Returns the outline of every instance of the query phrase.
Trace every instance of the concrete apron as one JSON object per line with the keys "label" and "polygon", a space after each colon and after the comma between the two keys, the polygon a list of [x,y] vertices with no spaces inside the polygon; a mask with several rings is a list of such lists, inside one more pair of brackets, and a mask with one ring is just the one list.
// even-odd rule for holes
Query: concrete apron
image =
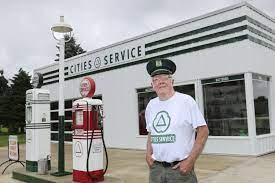
{"label": "concrete apron", "polygon": [[[195,169],[200,183],[223,182],[223,183],[232,182],[256,182],[274,182],[275,178],[274,171],[275,173],[275,153],[259,157],[248,157],[228,156],[206,155],[201,155],[196,164]],[[109,167],[106,176],[106,181],[113,182],[120,180],[120,182],[133,183],[148,182],[148,168],[145,161],[145,151],[139,150],[108,149],[109,161]],[[12,165],[5,173],[5,175],[0,175],[0,182],[21,182],[11,178],[12,171],[22,173],[22,165],[18,164],[19,165]],[[72,172],[72,145],[65,145],[65,170]],[[57,166],[57,144],[52,144],[52,163],[53,171]],[[0,163],[7,160],[7,147],[3,148],[0,148]],[[70,176],[60,177],[61,181],[56,177],[54,177],[55,181],[62,182],[72,182],[71,174]],[[20,145],[21,160],[25,161],[25,151],[24,146]],[[0,170],[2,173],[3,169],[1,166]],[[40,175],[37,177],[42,177],[45,175]],[[18,169],[14,171],[15,168],[20,168]]]}

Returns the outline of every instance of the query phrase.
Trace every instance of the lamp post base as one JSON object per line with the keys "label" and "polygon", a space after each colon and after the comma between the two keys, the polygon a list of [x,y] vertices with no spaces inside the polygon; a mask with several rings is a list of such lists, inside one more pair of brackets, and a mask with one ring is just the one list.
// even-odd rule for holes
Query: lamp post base
{"label": "lamp post base", "polygon": [[65,171],[61,172],[57,172],[51,173],[52,176],[61,177],[62,176],[71,175],[72,173],[73,172],[68,172]]}
{"label": "lamp post base", "polygon": [[65,164],[64,149],[64,118],[65,120],[64,116],[59,116],[59,127],[58,142],[59,140],[58,149],[58,171],[50,174],[57,177],[59,177],[64,176],[72,174],[71,172],[66,172],[64,169]]}

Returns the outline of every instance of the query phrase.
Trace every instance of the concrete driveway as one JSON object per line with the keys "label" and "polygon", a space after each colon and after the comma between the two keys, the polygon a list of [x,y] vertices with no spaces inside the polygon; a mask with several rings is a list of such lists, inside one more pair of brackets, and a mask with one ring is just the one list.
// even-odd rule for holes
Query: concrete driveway
{"label": "concrete driveway", "polygon": [[[229,183],[274,183],[275,177],[275,152],[261,157],[254,157],[248,156],[244,157],[234,156],[208,155],[201,155],[197,162],[195,169],[197,173],[199,182],[202,183],[214,183],[218,182]],[[123,182],[130,183],[144,183],[148,182],[148,168],[145,161],[145,151],[141,150],[108,149],[109,159],[109,167],[107,173],[108,176],[117,177],[123,180]],[[12,169],[23,167],[18,162],[7,169],[4,175],[0,175],[0,182],[15,182],[13,183],[21,182],[11,178]],[[67,171],[72,171],[72,145],[65,145],[65,166]],[[57,168],[57,144],[52,144],[52,166]],[[0,164],[7,159],[7,147],[0,147]],[[21,160],[25,161],[25,145],[20,145],[20,152]],[[1,167],[0,170],[2,174],[4,167]],[[67,177],[66,180],[71,180],[71,177]]]}

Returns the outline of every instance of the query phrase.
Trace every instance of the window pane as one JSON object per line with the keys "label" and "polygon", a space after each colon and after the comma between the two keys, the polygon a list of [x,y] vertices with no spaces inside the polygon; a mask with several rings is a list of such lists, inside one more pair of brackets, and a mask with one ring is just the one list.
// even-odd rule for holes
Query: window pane
{"label": "window pane", "polygon": [[72,111],[65,111],[65,120],[72,120]]}
{"label": "window pane", "polygon": [[269,102],[269,83],[268,81],[260,80],[253,80],[253,85],[254,105],[255,110],[256,128],[256,134],[258,135],[262,134],[266,134],[270,133],[269,112],[269,106],[268,108]]}
{"label": "window pane", "polygon": [[65,131],[72,131],[72,123],[70,122],[65,122]]}
{"label": "window pane", "polygon": [[176,86],[174,87],[175,91],[186,94],[192,96],[195,100],[195,88],[194,84],[190,84],[188,85],[184,85]]}
{"label": "window pane", "polygon": [[50,105],[50,109],[53,110],[57,110],[58,108],[58,102],[51,102]]}
{"label": "window pane", "polygon": [[148,133],[146,129],[146,128],[145,111],[146,107],[150,100],[151,99],[156,97],[157,96],[155,92],[148,92],[144,93],[138,93],[138,104],[139,120],[139,134],[142,135],[147,135]]}
{"label": "window pane", "polygon": [[67,141],[72,141],[72,134],[64,134],[65,136],[64,140]]}
{"label": "window pane", "polygon": [[51,121],[54,120],[58,120],[58,112],[52,112],[50,113],[51,117]]}
{"label": "window pane", "polygon": [[69,109],[72,108],[72,100],[66,100],[65,103],[65,109]]}
{"label": "window pane", "polygon": [[58,131],[58,123],[56,122],[52,123],[51,124],[51,131]]}
{"label": "window pane", "polygon": [[235,81],[229,81],[225,82],[213,83],[203,85],[204,105],[205,118],[208,124],[209,130],[211,136],[248,136],[247,117],[246,104],[245,91],[245,87],[244,80],[237,80]]}
{"label": "window pane", "polygon": [[58,133],[51,133],[51,140],[54,141],[58,141]]}

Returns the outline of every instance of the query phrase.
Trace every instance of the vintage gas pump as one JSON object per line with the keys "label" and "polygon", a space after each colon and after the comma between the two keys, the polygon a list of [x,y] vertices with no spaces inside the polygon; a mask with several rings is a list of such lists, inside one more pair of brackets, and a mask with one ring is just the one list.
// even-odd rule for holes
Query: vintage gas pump
{"label": "vintage gas pump", "polygon": [[[108,164],[108,158],[103,136],[102,129],[103,110],[102,105],[102,100],[90,98],[94,95],[95,89],[95,83],[93,79],[89,77],[85,77],[82,81],[80,85],[80,91],[81,95],[86,98],[79,99],[73,102],[73,112],[72,116],[73,120],[73,181],[85,183],[91,183],[105,180],[104,179],[104,175],[107,170]],[[104,161],[103,154],[104,156],[103,150],[105,152],[106,160],[106,165],[104,169]]]}
{"label": "vintage gas pump", "polygon": [[26,117],[25,115],[26,123],[26,171],[38,172],[38,161],[42,159],[47,159],[48,167],[48,171],[51,168],[50,163],[51,150],[50,145],[50,95],[49,91],[44,89],[40,89],[43,81],[41,74],[35,72],[33,79],[33,83],[34,89],[30,89],[26,91],[26,103],[25,107]]}

